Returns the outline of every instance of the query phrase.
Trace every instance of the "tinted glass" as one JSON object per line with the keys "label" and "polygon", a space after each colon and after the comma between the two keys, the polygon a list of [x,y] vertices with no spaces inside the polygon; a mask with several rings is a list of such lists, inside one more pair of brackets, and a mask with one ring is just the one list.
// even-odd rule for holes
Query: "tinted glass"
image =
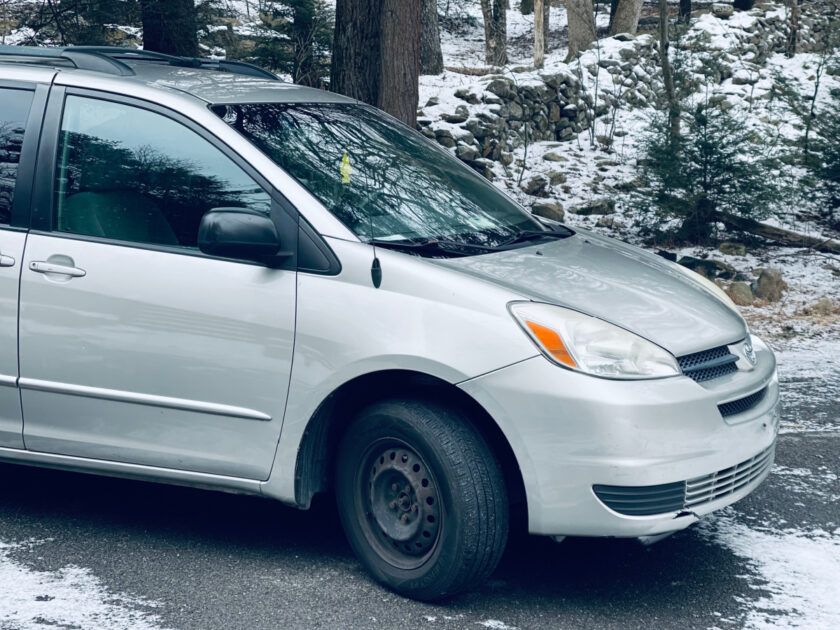
{"label": "tinted glass", "polygon": [[269,214],[270,198],[244,171],[211,144],[186,127],[162,115],[132,106],[70,95],[66,102],[61,132],[57,172],[56,226],[61,231],[134,242],[195,248],[200,220],[208,210],[218,207],[249,207]]}
{"label": "tinted glass", "polygon": [[331,104],[244,104],[214,108],[225,121],[244,135],[309,190],[347,226],[364,240],[444,239],[473,244],[496,246],[525,230],[542,230],[541,226],[486,180],[412,130],[371,108],[353,105]]}
{"label": "tinted glass", "polygon": [[33,98],[33,93],[29,91],[0,88],[0,224],[9,224],[10,222],[16,180],[26,122]]}

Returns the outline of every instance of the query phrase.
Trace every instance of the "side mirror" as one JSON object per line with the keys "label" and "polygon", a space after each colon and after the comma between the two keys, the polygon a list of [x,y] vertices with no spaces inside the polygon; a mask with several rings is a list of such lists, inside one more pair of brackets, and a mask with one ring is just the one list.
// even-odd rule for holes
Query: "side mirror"
{"label": "side mirror", "polygon": [[274,222],[265,214],[246,208],[213,208],[201,218],[198,235],[198,244],[201,251],[209,255],[249,260],[262,261],[278,255],[281,245]]}

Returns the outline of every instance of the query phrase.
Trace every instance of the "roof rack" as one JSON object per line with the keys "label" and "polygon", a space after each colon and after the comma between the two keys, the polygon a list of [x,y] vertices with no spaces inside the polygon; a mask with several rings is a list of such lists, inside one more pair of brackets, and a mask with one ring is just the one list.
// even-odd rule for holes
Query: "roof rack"
{"label": "roof rack", "polygon": [[21,63],[53,65],[69,65],[76,68],[121,76],[131,76],[136,73],[126,61],[192,68],[205,68],[277,81],[281,80],[276,75],[253,64],[239,61],[216,60],[204,58],[179,57],[156,52],[128,48],[97,46],[44,47],[24,46],[0,46],[0,60]]}

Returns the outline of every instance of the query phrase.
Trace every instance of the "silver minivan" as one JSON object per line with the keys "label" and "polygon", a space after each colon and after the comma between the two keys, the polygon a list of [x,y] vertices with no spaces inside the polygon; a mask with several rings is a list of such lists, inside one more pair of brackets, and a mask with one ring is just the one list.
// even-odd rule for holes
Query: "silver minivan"
{"label": "silver minivan", "polygon": [[442,148],[378,110],[338,95],[280,82],[273,75],[247,64],[175,58],[141,51],[95,48],[48,49],[5,47],[0,49],[0,460],[255,494],[306,509],[316,493],[334,491],[348,541],[375,579],[406,596],[429,600],[456,593],[491,574],[505,548],[510,520],[520,515],[533,535],[623,537],[653,542],[752,492],[767,475],[774,457],[779,394],[774,357],[716,285],[664,259],[593,233],[537,219]]}

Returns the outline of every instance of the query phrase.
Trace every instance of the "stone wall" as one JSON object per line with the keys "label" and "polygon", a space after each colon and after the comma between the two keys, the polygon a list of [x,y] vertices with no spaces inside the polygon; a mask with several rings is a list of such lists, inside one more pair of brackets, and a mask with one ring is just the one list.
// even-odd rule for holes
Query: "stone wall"
{"label": "stone wall", "polygon": [[559,71],[543,74],[530,71],[512,71],[507,75],[490,75],[479,77],[467,87],[441,90],[438,96],[431,98],[418,113],[418,127],[422,133],[454,151],[460,159],[491,179],[493,161],[508,165],[513,161],[512,149],[537,141],[569,141],[589,125],[587,110],[592,99],[582,91],[580,81],[565,67]]}

